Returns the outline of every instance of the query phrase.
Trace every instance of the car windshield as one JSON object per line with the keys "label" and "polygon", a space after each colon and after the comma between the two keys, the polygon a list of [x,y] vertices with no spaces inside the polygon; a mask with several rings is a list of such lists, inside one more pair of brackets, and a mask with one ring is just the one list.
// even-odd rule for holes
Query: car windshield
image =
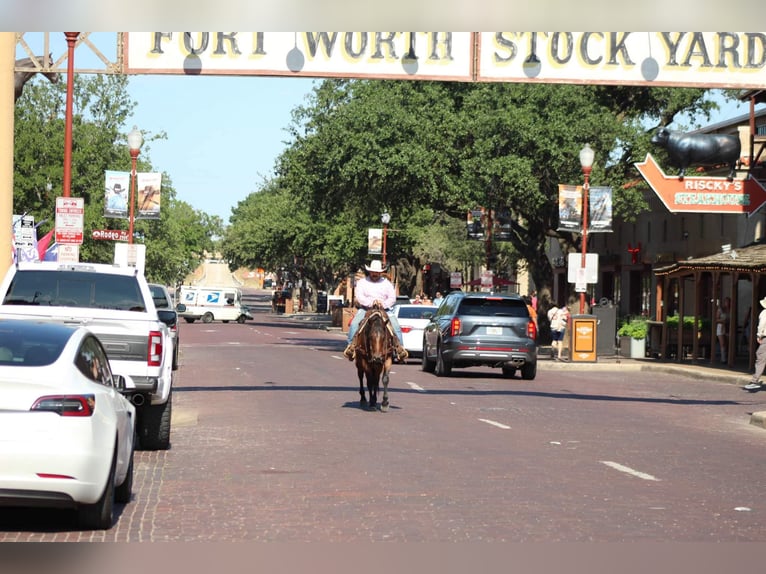
{"label": "car windshield", "polygon": [[162,286],[150,284],[150,291],[156,308],[172,308],[172,306],[166,295],[164,288]]}
{"label": "car windshield", "polygon": [[438,307],[426,306],[419,305],[414,307],[403,307],[399,309],[397,316],[400,319],[404,318],[413,319],[419,319],[428,318],[424,316],[427,313],[433,314]]}
{"label": "car windshield", "polygon": [[521,301],[513,299],[497,298],[474,298],[466,297],[460,304],[458,314],[468,316],[494,316],[525,317],[529,314],[525,304]]}
{"label": "car windshield", "polygon": [[2,304],[11,305],[62,306],[111,309],[131,311],[145,311],[144,301],[139,289],[139,285],[135,278],[131,276],[79,271],[52,270],[25,270],[16,272]]}
{"label": "car windshield", "polygon": [[0,321],[0,365],[29,366],[42,366],[51,364],[57,360],[70,337],[73,329],[64,325],[35,323],[19,321]]}

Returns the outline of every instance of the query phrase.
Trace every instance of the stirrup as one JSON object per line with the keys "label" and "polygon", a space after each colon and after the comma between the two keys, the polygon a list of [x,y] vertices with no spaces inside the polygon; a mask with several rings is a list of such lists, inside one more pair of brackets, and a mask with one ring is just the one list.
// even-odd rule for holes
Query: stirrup
{"label": "stirrup", "polygon": [[348,358],[349,361],[353,361],[355,357],[355,350],[356,352],[355,346],[351,343],[347,345],[347,346],[343,353],[346,358]]}

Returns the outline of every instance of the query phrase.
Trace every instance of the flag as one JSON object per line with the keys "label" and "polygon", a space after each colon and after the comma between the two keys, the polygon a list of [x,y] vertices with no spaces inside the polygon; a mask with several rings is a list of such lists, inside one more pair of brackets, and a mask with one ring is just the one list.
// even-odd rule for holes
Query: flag
{"label": "flag", "polygon": [[46,252],[50,246],[51,242],[53,239],[55,233],[55,229],[53,229],[36,241],[36,247],[38,255],[40,261],[44,260]]}
{"label": "flag", "polygon": [[58,261],[58,245],[54,240],[53,244],[46,249],[42,258],[43,261]]}

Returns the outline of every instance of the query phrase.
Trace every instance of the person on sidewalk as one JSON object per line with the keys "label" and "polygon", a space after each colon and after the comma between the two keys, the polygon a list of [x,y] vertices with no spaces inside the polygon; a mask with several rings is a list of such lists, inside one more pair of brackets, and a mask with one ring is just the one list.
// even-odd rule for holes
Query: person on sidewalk
{"label": "person on sidewalk", "polygon": [[548,320],[549,318],[552,337],[552,348],[556,355],[553,360],[563,361],[564,337],[569,317],[569,312],[566,306],[561,307],[553,306],[548,311]]}
{"label": "person on sidewalk", "polygon": [[762,389],[760,378],[766,368],[766,296],[759,301],[762,309],[758,317],[756,336],[756,341],[758,344],[758,348],[756,352],[756,358],[754,372],[752,380],[742,388],[753,393]]}
{"label": "person on sidewalk", "polygon": [[386,310],[392,328],[396,336],[395,343],[395,360],[402,362],[408,357],[408,353],[403,346],[403,334],[397,319],[390,311],[396,301],[396,294],[393,285],[383,274],[384,269],[380,260],[372,260],[370,266],[365,266],[367,276],[358,282],[355,288],[355,297],[357,304],[357,311],[349,327],[347,342],[347,346],[343,354],[352,362],[355,357],[355,336],[367,310],[371,308],[376,301]]}

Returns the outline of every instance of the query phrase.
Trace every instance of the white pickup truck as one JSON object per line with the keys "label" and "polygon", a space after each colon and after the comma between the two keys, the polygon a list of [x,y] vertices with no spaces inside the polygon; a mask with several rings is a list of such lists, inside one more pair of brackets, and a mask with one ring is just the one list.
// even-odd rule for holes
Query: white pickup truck
{"label": "white pickup truck", "polygon": [[124,392],[136,407],[137,417],[136,427],[141,448],[148,450],[163,450],[169,448],[172,404],[172,376],[173,342],[161,311],[156,310],[146,278],[134,267],[105,264],[41,262],[30,262],[11,266],[0,286],[0,318],[31,319],[83,325],[96,334],[105,347],[113,371],[128,375],[130,379]]}

